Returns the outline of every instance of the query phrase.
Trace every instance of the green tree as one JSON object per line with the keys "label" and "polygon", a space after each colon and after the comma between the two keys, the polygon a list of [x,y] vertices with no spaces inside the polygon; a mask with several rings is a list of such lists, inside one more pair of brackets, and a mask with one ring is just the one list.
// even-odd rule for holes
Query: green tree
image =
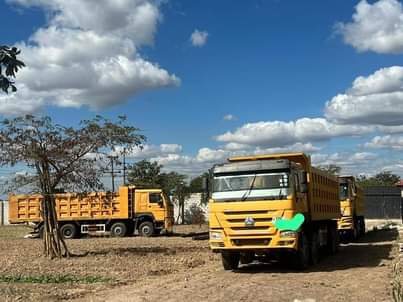
{"label": "green tree", "polygon": [[332,175],[339,175],[341,171],[341,167],[333,164],[328,164],[330,165],[321,165],[317,166],[317,168]]}
{"label": "green tree", "polygon": [[384,171],[379,173],[374,176],[368,177],[364,175],[361,175],[357,177],[357,183],[363,187],[378,186],[392,186],[396,184],[400,179],[400,176],[394,174],[390,171]]}
{"label": "green tree", "polygon": [[128,174],[128,182],[133,185],[145,187],[161,187],[161,173],[162,165],[159,165],[156,161],[152,162],[145,160],[143,160],[136,163],[129,167]]}
{"label": "green tree", "polygon": [[20,50],[14,47],[11,48],[7,46],[0,46],[0,89],[7,93],[8,93],[10,88],[12,92],[18,91],[16,87],[11,79],[11,78],[15,78],[16,74],[20,68],[24,67],[26,65],[21,61],[16,58],[20,54]]}
{"label": "green tree", "polygon": [[67,127],[54,123],[50,117],[35,117],[31,115],[26,116],[0,121],[0,166],[12,166],[20,163],[24,163],[33,170],[32,175],[18,176],[18,185],[25,185],[35,188],[34,190],[42,194],[41,214],[44,222],[44,248],[46,256],[52,258],[70,255],[66,244],[62,238],[57,220],[54,195],[60,187],[79,190],[96,189],[102,189],[103,187],[94,157],[89,155],[105,152],[116,151],[115,146],[121,146],[129,150],[142,144],[146,138],[138,133],[138,129],[125,124],[125,117],[120,117],[116,123],[97,115],[94,119],[82,121],[77,128]]}
{"label": "green tree", "polygon": [[161,172],[164,165],[160,165],[156,162],[150,162],[146,160],[141,161],[136,163],[129,167],[128,178],[128,182],[134,185],[146,187],[156,187],[161,188],[164,192],[170,196],[174,204],[176,204],[179,208],[179,214],[183,222],[185,213],[184,208],[186,198],[188,198],[190,194],[190,189],[186,182],[187,176],[176,172],[168,172],[170,173]]}

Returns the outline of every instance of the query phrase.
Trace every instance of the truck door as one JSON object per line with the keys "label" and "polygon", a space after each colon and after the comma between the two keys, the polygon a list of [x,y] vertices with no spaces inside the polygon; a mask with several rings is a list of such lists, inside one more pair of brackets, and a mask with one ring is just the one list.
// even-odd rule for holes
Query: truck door
{"label": "truck door", "polygon": [[149,193],[149,197],[148,212],[152,213],[156,221],[164,221],[165,215],[165,211],[164,204],[161,192],[151,192]]}

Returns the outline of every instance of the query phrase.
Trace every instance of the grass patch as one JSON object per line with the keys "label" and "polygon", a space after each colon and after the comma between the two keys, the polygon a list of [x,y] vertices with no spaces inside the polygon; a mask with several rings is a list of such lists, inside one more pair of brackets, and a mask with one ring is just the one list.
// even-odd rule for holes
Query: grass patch
{"label": "grass patch", "polygon": [[114,281],[114,279],[97,276],[86,276],[80,277],[72,275],[41,275],[35,276],[13,275],[0,275],[0,282],[7,283],[36,283],[45,284],[76,283],[90,284],[95,283],[101,283]]}

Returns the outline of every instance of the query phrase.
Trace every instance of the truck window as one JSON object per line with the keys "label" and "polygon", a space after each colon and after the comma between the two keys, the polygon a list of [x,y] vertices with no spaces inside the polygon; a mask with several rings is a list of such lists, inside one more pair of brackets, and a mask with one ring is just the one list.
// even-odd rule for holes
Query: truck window
{"label": "truck window", "polygon": [[163,201],[161,196],[160,193],[150,193],[149,196],[150,203],[162,203]]}
{"label": "truck window", "polygon": [[349,187],[348,183],[341,183],[340,186],[340,196],[339,196],[341,200],[343,200],[349,198]]}

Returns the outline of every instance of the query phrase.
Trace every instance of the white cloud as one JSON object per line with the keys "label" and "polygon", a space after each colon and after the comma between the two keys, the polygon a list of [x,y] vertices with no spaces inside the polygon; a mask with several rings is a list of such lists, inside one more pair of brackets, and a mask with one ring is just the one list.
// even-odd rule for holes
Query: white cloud
{"label": "white cloud", "polygon": [[[85,104],[92,108],[104,108],[124,102],[131,96],[143,91],[163,87],[179,85],[180,81],[175,75],[171,75],[156,64],[143,59],[137,50],[140,46],[152,43],[161,16],[156,2],[149,0],[124,0],[120,1],[94,0],[85,1],[73,0],[38,0],[34,1],[20,0],[11,0],[7,2],[28,6],[37,6],[47,11],[50,17],[48,25],[37,30],[30,38],[29,43],[23,42],[16,45],[22,50],[21,57],[28,66],[19,72],[19,90],[14,94],[0,96],[1,114],[14,114],[37,110],[46,104],[67,107],[79,107]],[[31,106],[25,106],[29,99]]]}
{"label": "white cloud", "polygon": [[228,121],[232,121],[237,120],[237,117],[231,114],[226,114],[228,115],[224,115],[223,120]]}
{"label": "white cloud", "polygon": [[378,159],[379,157],[377,154],[369,152],[345,153],[340,153],[336,152],[331,154],[321,153],[317,153],[312,155],[311,157],[313,165],[317,166],[321,165],[325,166],[330,165],[336,165],[342,168],[341,174],[349,174],[356,175],[364,173],[365,174],[370,174],[375,173],[380,170],[381,163]]}
{"label": "white cloud", "polygon": [[[142,146],[142,148],[138,147],[134,148],[130,153],[126,154],[126,157],[139,160],[144,159],[148,159],[169,155],[173,155],[180,154],[182,151],[182,146],[178,144],[168,144],[152,145],[146,144]],[[121,148],[117,148],[117,153],[122,152]]]}
{"label": "white cloud", "polygon": [[367,77],[359,77],[354,80],[352,87],[344,94],[339,94],[326,103],[325,112],[326,117],[339,123],[352,124],[368,124],[388,126],[403,126],[403,67],[399,66],[394,66],[387,68],[382,68],[371,75]]}
{"label": "white cloud", "polygon": [[286,122],[282,121],[274,121],[250,123],[244,125],[232,132],[227,132],[216,137],[218,141],[228,143],[229,149],[234,149],[237,145],[235,144],[257,146],[269,148],[272,147],[283,147],[297,143],[313,141],[322,141],[327,140],[333,137],[344,136],[360,136],[373,130],[365,126],[345,125],[339,125],[331,123],[323,118],[302,118],[295,121]]}
{"label": "white cloud", "polygon": [[378,136],[374,137],[371,141],[364,144],[364,147],[376,149],[386,149],[399,150],[403,150],[403,136],[395,136],[388,135],[384,136]]}
{"label": "white cloud", "polygon": [[350,44],[359,51],[373,51],[379,53],[403,53],[403,13],[402,4],[396,0],[380,0],[371,4],[364,0],[357,4],[355,13],[353,15],[353,19],[351,23],[340,23],[336,25],[336,30],[343,35],[345,43]]}
{"label": "white cloud", "polygon": [[197,29],[195,29],[193,33],[191,35],[190,40],[193,46],[197,47],[201,47],[205,45],[207,41],[209,35],[207,31],[200,31]]}

